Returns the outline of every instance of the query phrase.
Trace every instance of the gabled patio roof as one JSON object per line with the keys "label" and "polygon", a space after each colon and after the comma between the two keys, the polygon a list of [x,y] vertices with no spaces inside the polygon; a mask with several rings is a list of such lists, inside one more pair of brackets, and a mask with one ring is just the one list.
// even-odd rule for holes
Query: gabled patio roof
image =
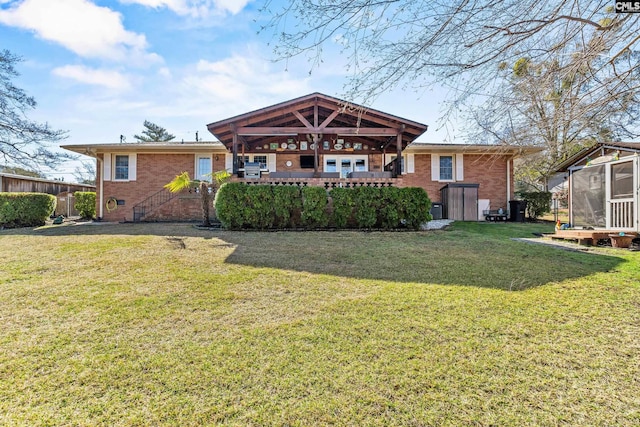
{"label": "gabled patio roof", "polygon": [[343,100],[315,92],[311,94],[206,125],[210,132],[229,149],[233,148],[234,134],[239,143],[250,149],[257,143],[265,144],[274,141],[281,141],[283,136],[291,136],[297,139],[309,139],[313,136],[320,140],[325,135],[348,136],[351,141],[367,143],[381,150],[397,151],[397,142],[401,140],[403,149],[428,129],[426,125],[362,106],[349,103]]}

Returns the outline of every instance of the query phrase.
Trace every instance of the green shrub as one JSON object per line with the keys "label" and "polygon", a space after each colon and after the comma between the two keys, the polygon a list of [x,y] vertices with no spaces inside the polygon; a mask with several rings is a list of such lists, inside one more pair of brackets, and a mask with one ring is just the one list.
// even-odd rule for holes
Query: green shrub
{"label": "green shrub", "polygon": [[328,201],[327,191],[321,187],[302,187],[302,213],[301,217],[303,225],[308,228],[321,228],[327,226],[329,218],[326,209]]}
{"label": "green shrub", "polygon": [[378,221],[378,212],[380,205],[380,189],[378,188],[361,186],[363,187],[357,187],[352,190],[355,205],[354,208],[354,217],[358,228],[370,229],[376,225]]}
{"label": "green shrub", "polygon": [[300,218],[302,207],[302,201],[300,189],[296,186],[273,186],[272,188],[275,219],[275,226],[279,228],[294,228],[300,225]]}
{"label": "green shrub", "polygon": [[75,192],[74,195],[75,201],[74,205],[75,209],[79,212],[80,216],[85,219],[91,219],[95,217],[96,213],[96,192]]}
{"label": "green shrub", "polygon": [[527,216],[531,219],[534,220],[545,213],[550,212],[550,207],[552,195],[550,192],[518,192],[517,194],[520,199],[527,202],[526,209]]}
{"label": "green shrub", "polygon": [[419,229],[420,225],[431,218],[429,212],[431,203],[425,191],[421,188],[370,187],[366,186],[351,188],[333,188],[330,194],[333,206],[332,215],[328,213],[328,193],[323,187],[305,187],[256,185],[250,186],[243,183],[225,183],[216,194],[215,205],[218,217],[225,228],[237,230],[247,228],[260,229],[296,227],[302,225],[309,230],[326,227],[330,223],[339,228],[354,226],[358,228],[369,229],[376,227],[387,229],[397,228],[403,224],[410,228]]}
{"label": "green shrub", "polygon": [[44,225],[46,221],[54,211],[56,206],[56,197],[48,194],[36,193],[0,193],[0,226],[9,228],[16,227],[31,227]]}
{"label": "green shrub", "polygon": [[381,228],[386,229],[392,229],[397,228],[401,225],[402,213],[402,207],[400,202],[401,194],[400,189],[395,187],[384,187],[380,189],[380,201],[378,211],[378,223]]}
{"label": "green shrub", "polygon": [[271,186],[267,185],[255,185],[247,187],[245,195],[246,199],[245,217],[246,225],[250,228],[263,230],[271,228],[275,222],[274,200]]}
{"label": "green shrub", "polygon": [[338,228],[345,228],[353,219],[354,202],[353,195],[353,190],[345,188],[341,188],[333,188],[330,192],[330,197],[332,198],[333,212],[332,211],[331,221],[334,226]]}
{"label": "green shrub", "polygon": [[246,192],[249,187],[242,183],[224,183],[217,192],[214,202],[217,216],[220,221],[225,228],[236,230],[241,229],[245,226],[246,220],[246,213],[248,212]]}
{"label": "green shrub", "polygon": [[402,189],[401,187],[399,197],[400,199],[401,213],[405,226],[412,229],[419,229],[422,224],[432,219],[430,212],[431,206],[431,201],[423,188],[419,187],[407,187]]}

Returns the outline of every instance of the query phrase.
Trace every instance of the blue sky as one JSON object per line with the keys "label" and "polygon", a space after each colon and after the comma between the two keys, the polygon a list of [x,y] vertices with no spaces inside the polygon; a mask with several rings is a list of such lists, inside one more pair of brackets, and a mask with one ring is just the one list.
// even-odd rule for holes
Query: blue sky
{"label": "blue sky", "polygon": [[[0,0],[0,49],[7,49],[25,60],[16,67],[22,75],[14,82],[36,98],[39,107],[28,116],[35,120],[48,122],[53,128],[69,130],[69,137],[62,144],[116,143],[122,133],[129,142],[142,130],[143,120],[149,120],[166,128],[180,140],[193,141],[197,131],[201,140],[214,140],[205,128],[208,123],[317,91],[333,96],[341,96],[346,80],[344,58],[328,49],[322,66],[309,74],[309,64],[302,58],[285,63],[272,61],[271,33],[257,34],[260,27],[269,17],[259,11],[262,1],[239,0]],[[419,139],[424,142],[443,142],[448,134],[443,130],[436,130],[443,94],[439,92],[417,93],[399,89],[379,97],[370,107],[430,125],[429,131]],[[56,171],[44,171],[49,177],[70,179],[78,162],[71,162]]]}

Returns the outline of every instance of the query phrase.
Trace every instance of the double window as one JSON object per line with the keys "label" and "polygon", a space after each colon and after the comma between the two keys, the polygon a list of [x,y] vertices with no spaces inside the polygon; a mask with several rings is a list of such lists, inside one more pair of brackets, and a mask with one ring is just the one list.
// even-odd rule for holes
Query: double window
{"label": "double window", "polygon": [[267,155],[260,155],[254,154],[252,155],[245,155],[243,159],[243,163],[253,162],[255,163],[259,163],[260,165],[260,169],[264,171],[266,171],[268,167],[267,164],[268,163],[267,159]]}
{"label": "double window", "polygon": [[350,172],[364,172],[368,171],[367,156],[330,156],[332,157],[325,156],[324,161],[324,172],[339,172],[341,177],[347,177]]}

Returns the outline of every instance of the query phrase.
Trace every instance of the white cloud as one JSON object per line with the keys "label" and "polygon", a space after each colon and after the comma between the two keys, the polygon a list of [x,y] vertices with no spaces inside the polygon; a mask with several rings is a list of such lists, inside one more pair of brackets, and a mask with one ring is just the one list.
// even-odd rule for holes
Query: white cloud
{"label": "white cloud", "polygon": [[117,71],[109,70],[92,69],[81,65],[66,65],[68,66],[58,67],[52,70],[53,74],[60,77],[67,78],[86,84],[102,86],[107,88],[121,91],[129,89],[131,85],[129,78]]}
{"label": "white cloud", "polygon": [[250,0],[120,0],[121,3],[128,4],[137,4],[157,9],[164,7],[179,15],[197,17],[206,17],[213,14],[224,14],[226,13],[237,14],[248,4]]}
{"label": "white cloud", "polygon": [[235,109],[234,113],[243,112],[248,108],[255,108],[273,103],[274,99],[283,99],[304,95],[311,91],[308,86],[310,79],[297,77],[285,71],[276,71],[272,70],[269,62],[260,58],[248,56],[234,56],[215,62],[200,60],[196,66],[196,73],[184,79],[185,90],[190,93],[197,94],[208,102],[222,105]]}
{"label": "white cloud", "polygon": [[159,61],[157,54],[147,53],[147,42],[145,36],[126,30],[122,23],[122,15],[106,7],[100,7],[87,0],[24,0],[14,2],[9,9],[0,10],[0,23],[25,29],[32,31],[43,39],[55,42],[83,57],[104,58],[118,61],[131,60],[142,62]]}

